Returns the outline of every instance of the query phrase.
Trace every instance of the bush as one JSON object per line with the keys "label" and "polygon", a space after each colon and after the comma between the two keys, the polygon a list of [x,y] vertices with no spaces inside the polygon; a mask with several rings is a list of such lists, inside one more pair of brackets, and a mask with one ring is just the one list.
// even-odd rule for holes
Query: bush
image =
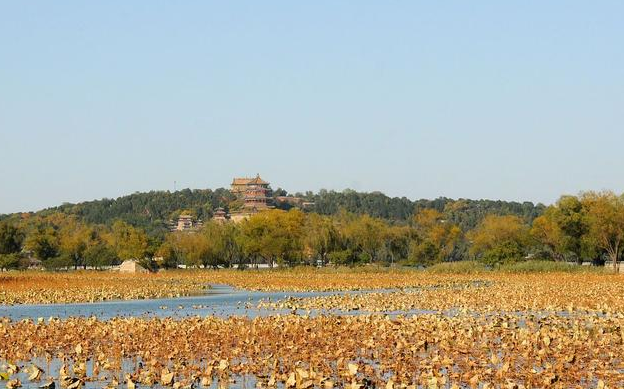
{"label": "bush", "polygon": [[17,254],[0,254],[0,270],[18,269],[19,265],[19,258]]}
{"label": "bush", "polygon": [[480,260],[487,265],[492,266],[521,261],[524,256],[523,249],[518,242],[513,241],[509,241],[500,244],[484,252]]}
{"label": "bush", "polygon": [[603,272],[605,268],[593,266],[583,266],[575,264],[571,264],[566,262],[540,261],[541,260],[530,260],[526,261],[501,265],[498,270],[507,272],[522,273],[560,272]]}
{"label": "bush", "polygon": [[348,250],[335,251],[331,252],[327,255],[328,261],[336,265],[344,265],[353,263],[355,258],[354,254],[351,250],[347,249]]}
{"label": "bush", "polygon": [[449,274],[457,273],[461,274],[472,273],[484,272],[490,270],[487,266],[482,263],[475,261],[456,261],[454,262],[443,262],[426,268],[426,272],[439,273],[451,273]]}
{"label": "bush", "polygon": [[73,261],[71,257],[67,255],[64,255],[55,257],[47,259],[43,262],[43,266],[48,270],[55,270],[68,269],[73,266]]}

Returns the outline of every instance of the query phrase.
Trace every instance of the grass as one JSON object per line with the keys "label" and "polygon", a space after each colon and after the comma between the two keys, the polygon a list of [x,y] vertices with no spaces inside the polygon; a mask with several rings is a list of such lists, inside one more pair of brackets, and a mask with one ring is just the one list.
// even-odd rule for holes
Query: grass
{"label": "grass", "polygon": [[479,273],[484,272],[489,270],[485,265],[479,262],[475,261],[457,261],[455,262],[445,262],[433,265],[425,269],[428,272],[439,274],[466,274]]}
{"label": "grass", "polygon": [[563,262],[559,262],[536,260],[529,260],[527,261],[517,262],[500,265],[493,268],[487,266],[477,261],[468,261],[446,262],[440,263],[426,268],[427,272],[438,274],[469,274],[486,272],[497,273],[495,272],[512,273],[554,273],[558,272],[571,273],[591,273],[595,274],[608,273],[603,266],[582,266]]}
{"label": "grass", "polygon": [[496,269],[503,272],[518,273],[543,273],[556,272],[579,273],[604,273],[605,271],[604,267],[592,266],[583,266],[561,262],[543,261],[533,260],[532,260],[502,265]]}

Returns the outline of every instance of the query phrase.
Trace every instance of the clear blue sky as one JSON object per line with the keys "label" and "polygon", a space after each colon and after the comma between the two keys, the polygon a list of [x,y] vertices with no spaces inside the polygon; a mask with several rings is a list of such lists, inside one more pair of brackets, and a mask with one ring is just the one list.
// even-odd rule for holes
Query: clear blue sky
{"label": "clear blue sky", "polygon": [[624,1],[308,1],[37,1],[0,1],[0,213],[38,209],[67,202],[119,196],[137,191],[173,189],[174,179],[180,188],[215,188],[229,185],[232,176],[260,174],[275,186],[294,191],[350,188],[412,198],[459,197],[553,202],[560,194],[592,189],[624,190]]}

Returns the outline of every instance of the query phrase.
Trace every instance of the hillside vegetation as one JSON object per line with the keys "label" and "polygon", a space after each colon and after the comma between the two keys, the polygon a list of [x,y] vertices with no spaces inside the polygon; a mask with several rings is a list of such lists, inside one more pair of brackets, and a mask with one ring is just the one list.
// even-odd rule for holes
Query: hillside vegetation
{"label": "hillside vegetation", "polygon": [[[404,198],[391,198],[380,193],[358,193],[353,191],[295,194],[316,205],[305,209],[275,209],[257,213],[239,223],[221,223],[210,219],[216,207],[232,210],[242,204],[227,189],[139,193],[113,200],[107,199],[76,204],[66,204],[34,213],[6,215],[0,223],[0,268],[24,268],[40,261],[46,268],[101,267],[116,264],[126,259],[138,259],[147,267],[244,267],[266,264],[270,265],[329,264],[354,266],[363,264],[429,266],[444,262],[473,260],[491,268],[531,260],[545,260],[559,262],[590,261],[600,265],[607,259],[616,269],[624,246],[624,197],[611,192],[590,192],[575,196],[564,196],[554,205],[547,207],[526,202],[522,203],[484,200],[445,199],[411,201]],[[167,223],[184,211],[204,220],[203,227],[191,231],[169,232]],[[545,265],[527,264],[516,268],[521,271],[545,269]]]}

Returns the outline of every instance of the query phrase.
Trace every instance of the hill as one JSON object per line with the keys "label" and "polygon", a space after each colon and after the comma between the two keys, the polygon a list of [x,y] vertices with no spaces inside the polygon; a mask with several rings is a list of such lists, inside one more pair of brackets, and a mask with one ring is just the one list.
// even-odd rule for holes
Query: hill
{"label": "hill", "polygon": [[[308,192],[294,195],[315,203],[311,211],[326,215],[334,215],[343,210],[356,214],[366,214],[400,224],[407,222],[414,214],[423,209],[432,208],[444,213],[449,220],[458,225],[465,231],[474,228],[486,214],[515,215],[529,222],[541,214],[546,206],[529,202],[512,202],[496,200],[480,200],[440,198],[433,200],[422,199],[414,201],[404,197],[390,197],[380,192],[364,193],[348,189],[343,191],[334,191],[322,190],[317,193]],[[75,215],[87,223],[111,225],[114,220],[122,220],[134,226],[144,228],[148,234],[153,236],[162,235],[167,229],[168,221],[177,217],[182,210],[189,211],[199,218],[206,220],[210,218],[217,207],[224,207],[227,211],[236,198],[226,188],[212,189],[186,189],[174,192],[164,191],[152,191],[144,193],[136,193],[114,199],[103,199],[72,204],[68,203],[40,211],[34,214],[45,215],[60,213]],[[285,195],[286,191],[279,189],[275,192]],[[0,219],[9,218],[13,215],[2,215]]]}

